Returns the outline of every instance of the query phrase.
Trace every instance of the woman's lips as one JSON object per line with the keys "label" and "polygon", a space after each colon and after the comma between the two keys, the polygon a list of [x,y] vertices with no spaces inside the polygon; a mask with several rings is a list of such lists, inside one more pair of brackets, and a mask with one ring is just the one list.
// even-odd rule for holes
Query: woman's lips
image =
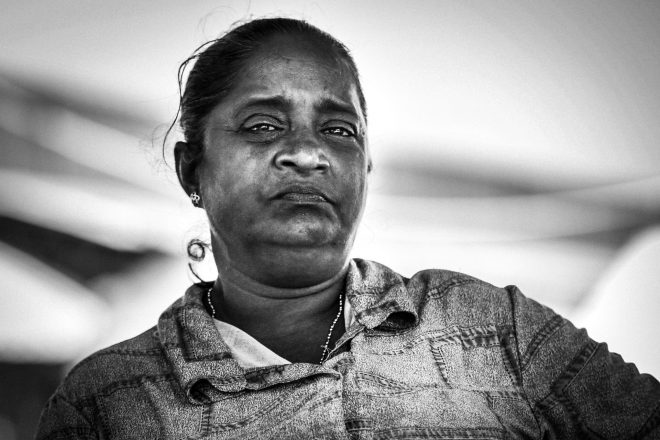
{"label": "woman's lips", "polygon": [[290,185],[277,192],[275,198],[289,201],[297,203],[330,203],[331,200],[324,191],[314,186],[295,184],[294,185]]}
{"label": "woman's lips", "polygon": [[311,193],[289,192],[284,194],[279,198],[287,200],[298,203],[324,203],[328,201],[322,196],[318,194]]}

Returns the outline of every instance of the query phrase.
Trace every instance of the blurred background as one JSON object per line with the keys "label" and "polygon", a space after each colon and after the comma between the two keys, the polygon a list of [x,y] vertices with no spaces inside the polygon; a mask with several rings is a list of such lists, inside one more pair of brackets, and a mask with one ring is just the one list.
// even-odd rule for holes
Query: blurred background
{"label": "blurred background", "polygon": [[[660,354],[655,341],[660,331],[660,153],[660,1],[564,1],[547,2],[491,1],[194,1],[133,2],[2,0],[0,23],[0,439],[30,439],[43,404],[72,363],[103,346],[128,338],[155,324],[160,312],[180,295],[191,282],[184,251],[187,239],[206,235],[203,214],[191,207],[172,170],[171,147],[161,150],[163,132],[175,114],[178,101],[177,67],[199,44],[226,31],[236,20],[281,15],[306,19],[343,41],[356,56],[369,106],[370,144],[376,167],[370,180],[370,197],[353,256],[379,261],[408,276],[430,266],[465,272],[499,286],[517,284],[526,295],[554,308],[645,371],[660,377]],[[215,277],[210,267],[199,268],[204,279]]]}

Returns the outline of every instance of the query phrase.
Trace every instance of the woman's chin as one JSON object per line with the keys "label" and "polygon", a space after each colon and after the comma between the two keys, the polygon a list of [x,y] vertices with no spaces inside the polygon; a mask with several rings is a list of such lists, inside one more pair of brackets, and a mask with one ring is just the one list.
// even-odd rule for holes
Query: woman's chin
{"label": "woman's chin", "polygon": [[316,221],[301,221],[291,222],[281,225],[281,224],[264,231],[268,236],[263,238],[263,242],[273,245],[279,245],[285,248],[294,247],[317,247],[337,244],[347,241],[340,238],[345,235],[337,225],[328,221]]}

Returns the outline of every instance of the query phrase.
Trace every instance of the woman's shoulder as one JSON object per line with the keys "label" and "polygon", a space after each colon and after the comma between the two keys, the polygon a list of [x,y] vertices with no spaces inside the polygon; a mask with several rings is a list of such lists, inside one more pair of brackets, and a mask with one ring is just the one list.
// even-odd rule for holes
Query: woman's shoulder
{"label": "woman's shoulder", "polygon": [[427,299],[431,299],[453,295],[467,295],[477,298],[482,301],[499,300],[510,295],[510,291],[516,286],[498,287],[477,277],[463,273],[446,269],[432,268],[420,270],[409,277],[400,274],[394,270],[380,263],[356,258],[352,261],[355,266],[355,272],[359,272],[362,285],[380,285],[386,290],[397,284],[405,286],[409,295],[421,296]]}
{"label": "woman's shoulder", "polygon": [[156,326],[134,337],[97,351],[77,363],[67,374],[58,391],[72,401],[84,400],[102,393],[112,393],[116,388],[129,386],[133,382],[138,383],[146,376],[165,375],[167,367],[158,338]]}
{"label": "woman's shoulder", "polygon": [[409,277],[404,276],[382,264],[373,261],[354,259],[355,271],[361,275],[352,277],[360,282],[353,284],[354,289],[360,291],[355,285],[360,284],[366,294],[372,294],[376,285],[381,295],[392,296],[391,291],[398,291],[398,296],[404,296],[419,309],[423,309],[428,313],[439,313],[449,316],[454,320],[465,322],[477,320],[512,323],[517,313],[529,314],[546,319],[552,318],[555,314],[548,308],[527,297],[514,285],[499,287],[472,275],[450,270],[433,268],[421,270]]}

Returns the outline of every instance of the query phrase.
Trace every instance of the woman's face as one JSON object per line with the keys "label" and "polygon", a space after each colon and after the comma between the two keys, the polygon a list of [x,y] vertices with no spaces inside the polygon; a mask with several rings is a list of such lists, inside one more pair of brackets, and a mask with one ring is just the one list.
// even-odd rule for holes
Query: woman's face
{"label": "woman's face", "polygon": [[230,93],[209,115],[206,127],[203,159],[199,169],[201,195],[211,226],[214,253],[222,252],[222,262],[264,283],[300,287],[327,280],[343,267],[350,251],[365,201],[367,168],[369,160],[366,141],[366,126],[353,77],[343,65],[310,44],[280,36],[265,44],[251,60]]}

